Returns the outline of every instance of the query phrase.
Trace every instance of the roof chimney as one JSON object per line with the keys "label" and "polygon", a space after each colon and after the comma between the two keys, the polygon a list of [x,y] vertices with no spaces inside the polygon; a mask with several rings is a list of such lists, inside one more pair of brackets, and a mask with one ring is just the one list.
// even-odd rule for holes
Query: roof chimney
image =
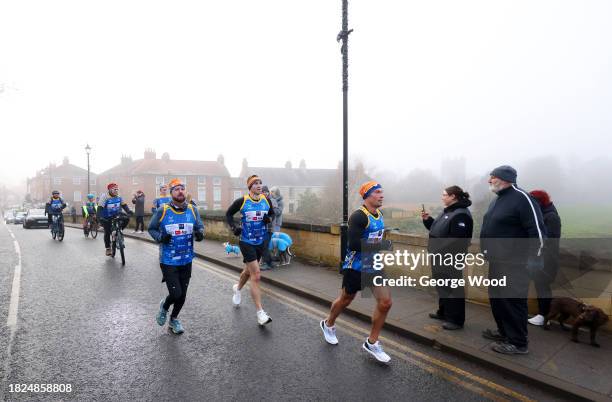
{"label": "roof chimney", "polygon": [[144,154],[144,159],[147,160],[155,160],[156,158],[156,154],[154,150],[150,148],[146,148]]}
{"label": "roof chimney", "polygon": [[170,156],[169,153],[166,152],[162,154],[161,159],[165,161],[169,161],[170,160]]}
{"label": "roof chimney", "polygon": [[287,169],[291,169],[292,167],[291,161],[287,161],[285,164],[285,168]]}
{"label": "roof chimney", "polygon": [[66,155],[63,159],[63,165],[68,165],[69,163],[69,159]]}
{"label": "roof chimney", "polygon": [[301,170],[305,170],[306,168],[306,163],[304,159],[303,158],[300,162],[299,167]]}
{"label": "roof chimney", "polygon": [[219,154],[217,158],[217,162],[222,165],[224,165],[224,156],[221,154]]}
{"label": "roof chimney", "polygon": [[132,160],[131,156],[127,155],[122,155],[121,158],[121,163],[122,165],[127,164],[131,162],[132,162]]}

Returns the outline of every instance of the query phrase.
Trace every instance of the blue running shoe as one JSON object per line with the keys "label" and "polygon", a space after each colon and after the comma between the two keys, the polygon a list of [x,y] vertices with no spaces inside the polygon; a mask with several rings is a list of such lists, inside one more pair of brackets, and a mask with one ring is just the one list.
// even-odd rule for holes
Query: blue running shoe
{"label": "blue running shoe", "polygon": [[166,323],[168,311],[164,309],[163,305],[164,303],[164,299],[162,299],[160,303],[160,308],[158,313],[156,316],[156,320],[159,325],[162,326]]}
{"label": "blue running shoe", "polygon": [[169,327],[174,334],[182,334],[184,331],[184,329],[182,325],[178,319],[175,319],[171,318],[169,323]]}

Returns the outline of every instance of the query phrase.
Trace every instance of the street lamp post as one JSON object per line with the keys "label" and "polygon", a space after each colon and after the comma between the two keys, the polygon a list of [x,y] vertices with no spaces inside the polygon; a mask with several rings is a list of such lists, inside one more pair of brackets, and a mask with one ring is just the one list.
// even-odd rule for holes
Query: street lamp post
{"label": "street lamp post", "polygon": [[87,194],[89,194],[91,193],[90,188],[90,156],[91,148],[88,143],[85,148],[87,155]]}
{"label": "street lamp post", "polygon": [[348,30],[348,0],[342,0],[342,29],[336,38],[338,42],[342,41],[341,51],[342,55],[342,80],[343,102],[343,161],[342,165],[343,173],[343,218],[341,228],[341,262],[345,259],[347,247],[348,215],[348,39],[349,35],[353,30]]}

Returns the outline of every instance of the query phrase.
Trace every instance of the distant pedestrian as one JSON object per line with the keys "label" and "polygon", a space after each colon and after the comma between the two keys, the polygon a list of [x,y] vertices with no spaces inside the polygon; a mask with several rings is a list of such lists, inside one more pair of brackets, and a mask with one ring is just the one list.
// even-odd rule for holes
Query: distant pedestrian
{"label": "distant pedestrian", "polygon": [[532,257],[530,260],[530,273],[534,283],[538,298],[538,314],[527,321],[531,324],[539,326],[545,325],[545,317],[549,314],[552,296],[551,284],[555,280],[559,266],[559,261],[558,263],[561,232],[561,220],[559,215],[547,192],[543,190],[536,190],[529,192],[538,202],[542,210],[543,219],[547,234],[545,241],[545,246],[541,257]]}
{"label": "distant pedestrian", "polygon": [[484,216],[480,235],[482,251],[489,263],[489,278],[493,280],[506,280],[506,286],[489,286],[488,290],[491,309],[497,326],[496,330],[488,329],[482,332],[484,338],[496,341],[491,347],[495,352],[506,354],[528,354],[527,321],[528,317],[527,298],[530,279],[527,266],[528,257],[541,254],[545,232],[541,209],[537,202],[526,192],[516,186],[517,171],[511,167],[505,165],[496,168],[490,173],[489,188],[498,196],[491,203]]}
{"label": "distant pedestrian", "polygon": [[135,210],[136,224],[135,229],[132,233],[144,233],[144,219],[145,199],[145,195],[142,190],[138,190],[133,196],[132,202],[134,205]]}
{"label": "distant pedestrian", "polygon": [[76,209],[74,205],[75,204],[73,204],[70,209],[70,215],[72,219],[72,223],[76,223]]}
{"label": "distant pedestrian", "polygon": [[[272,224],[271,222],[267,224],[267,229],[266,236],[264,240],[264,245],[262,257],[263,262],[260,267],[261,271],[269,270],[274,268],[274,266],[271,253],[269,249],[269,245],[271,240],[272,232]],[[262,194],[269,202],[272,209],[273,207],[270,197],[270,192],[268,186],[264,185],[262,188]]]}
{"label": "distant pedestrian", "polygon": [[[457,186],[452,186],[445,189],[442,194],[442,202],[445,209],[434,219],[423,209],[422,214],[423,224],[429,230],[428,253],[445,256],[449,254],[455,256],[466,255],[471,241],[473,228],[473,219],[468,208],[472,203],[469,198],[469,194]],[[456,330],[463,327],[465,319],[465,291],[463,286],[458,286],[454,288],[450,286],[436,286],[439,298],[437,312],[428,314],[430,318],[443,320],[443,328],[449,330]],[[440,260],[434,259],[432,265],[432,278],[437,279],[463,279],[463,268],[457,268],[456,264],[446,265]],[[460,259],[453,257],[453,262]],[[464,256],[461,261],[465,260]]]}
{"label": "distant pedestrian", "polygon": [[282,216],[284,208],[284,202],[279,187],[273,186],[270,190],[270,200],[275,213],[274,218],[272,222],[272,232],[276,233],[281,231],[282,223]]}

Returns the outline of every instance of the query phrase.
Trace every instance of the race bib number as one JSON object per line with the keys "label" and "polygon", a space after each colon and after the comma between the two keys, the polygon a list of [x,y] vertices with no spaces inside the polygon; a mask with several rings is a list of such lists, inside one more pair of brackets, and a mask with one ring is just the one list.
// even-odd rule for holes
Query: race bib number
{"label": "race bib number", "polygon": [[255,222],[262,221],[266,215],[268,211],[246,211],[245,213],[245,217],[247,222]]}
{"label": "race bib number", "polygon": [[174,224],[169,224],[165,225],[165,229],[166,233],[170,234],[174,237],[175,236],[189,235],[193,233],[193,224],[191,223],[178,223]]}
{"label": "race bib number", "polygon": [[368,236],[368,242],[377,242],[383,239],[384,231],[385,230],[380,230],[378,231],[369,233]]}

